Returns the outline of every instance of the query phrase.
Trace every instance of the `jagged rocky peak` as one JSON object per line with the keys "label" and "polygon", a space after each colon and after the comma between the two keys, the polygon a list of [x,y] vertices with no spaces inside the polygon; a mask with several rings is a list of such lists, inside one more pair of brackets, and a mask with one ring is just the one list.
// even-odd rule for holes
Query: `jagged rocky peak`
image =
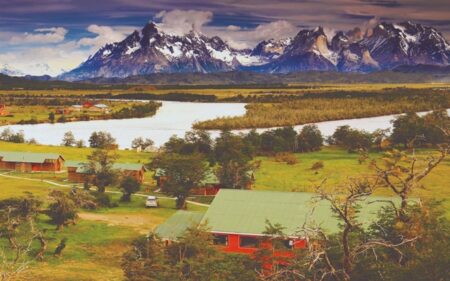
{"label": "jagged rocky peak", "polygon": [[328,38],[323,27],[300,30],[294,38],[278,40],[270,39],[260,42],[254,49],[242,50],[235,49],[218,36],[208,37],[193,30],[184,36],[176,36],[163,32],[154,22],[149,22],[139,31],[135,31],[122,41],[106,45],[76,69],[62,75],[59,79],[80,80],[97,77],[125,77],[133,75],[143,75],[162,72],[166,73],[183,72],[215,72],[235,70],[249,70],[262,72],[283,73],[302,71],[346,71],[365,72],[392,69],[400,65],[428,64],[433,65],[450,65],[450,47],[444,36],[434,28],[410,22],[394,23],[381,23],[367,30],[355,28],[345,32],[336,32],[332,38]]}
{"label": "jagged rocky peak", "polygon": [[338,31],[333,37],[331,41],[331,49],[336,52],[341,50],[342,48],[347,47],[349,46],[350,42],[350,41],[349,37],[346,36],[343,31]]}
{"label": "jagged rocky peak", "polygon": [[292,38],[284,38],[286,39],[281,39],[277,40],[273,39],[265,40],[261,42],[251,51],[251,55],[255,56],[259,56],[271,58],[275,58],[278,57],[283,54],[286,48],[287,47],[291,44],[292,40]]}

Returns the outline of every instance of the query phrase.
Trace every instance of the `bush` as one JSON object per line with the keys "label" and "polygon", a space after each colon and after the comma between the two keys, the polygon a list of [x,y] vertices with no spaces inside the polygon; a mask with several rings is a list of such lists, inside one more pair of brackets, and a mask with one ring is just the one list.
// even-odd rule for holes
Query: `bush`
{"label": "bush", "polygon": [[324,163],[321,161],[317,161],[319,162],[316,162],[312,165],[311,170],[316,170],[316,171],[320,169],[323,169],[324,167]]}
{"label": "bush", "polygon": [[96,203],[101,207],[112,208],[116,207],[119,205],[115,202],[112,202],[112,198],[107,194],[100,192],[93,192],[92,194],[95,198]]}
{"label": "bush", "polygon": [[274,158],[276,162],[283,162],[289,165],[294,165],[298,163],[298,159],[297,158],[294,154],[290,153],[277,153]]}

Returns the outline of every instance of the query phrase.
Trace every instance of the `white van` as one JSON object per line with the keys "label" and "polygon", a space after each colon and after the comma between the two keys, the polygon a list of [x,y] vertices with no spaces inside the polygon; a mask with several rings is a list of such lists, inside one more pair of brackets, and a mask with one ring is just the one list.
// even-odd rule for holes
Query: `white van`
{"label": "white van", "polygon": [[147,196],[146,202],[145,203],[145,207],[148,208],[154,207],[158,207],[158,203],[157,198],[156,196]]}

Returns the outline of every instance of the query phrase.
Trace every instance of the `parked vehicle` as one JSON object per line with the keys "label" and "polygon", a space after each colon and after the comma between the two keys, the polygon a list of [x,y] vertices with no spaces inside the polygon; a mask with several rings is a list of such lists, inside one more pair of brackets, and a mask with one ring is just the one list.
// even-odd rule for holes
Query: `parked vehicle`
{"label": "parked vehicle", "polygon": [[154,207],[158,207],[158,203],[157,198],[156,196],[147,196],[146,202],[145,203],[145,207],[148,208]]}

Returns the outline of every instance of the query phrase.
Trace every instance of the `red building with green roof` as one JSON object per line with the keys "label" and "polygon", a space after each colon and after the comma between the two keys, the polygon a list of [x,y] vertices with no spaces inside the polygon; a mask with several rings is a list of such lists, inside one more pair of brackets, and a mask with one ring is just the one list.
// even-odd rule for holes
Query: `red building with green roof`
{"label": "red building with green roof", "polygon": [[13,170],[23,172],[60,172],[63,170],[65,161],[63,157],[60,154],[46,153],[14,152],[6,152],[0,151],[0,170]]}
{"label": "red building with green roof", "polygon": [[[112,169],[117,171],[124,176],[132,177],[132,178],[136,179],[139,183],[143,183],[144,179],[144,175],[146,170],[145,166],[143,164],[125,163],[113,163]],[[67,161],[66,163],[68,174],[68,180],[72,182],[83,183],[88,179],[91,175],[86,166],[86,163],[74,161]]]}
{"label": "red building with green roof", "polygon": [[[185,211],[180,211],[164,223],[156,228],[155,233],[164,240],[169,241],[174,240],[182,235],[187,228],[201,224],[205,224],[213,236],[216,244],[222,251],[230,253],[239,253],[252,255],[260,249],[271,249],[276,248],[274,254],[282,261],[293,256],[296,249],[300,250],[306,246],[306,241],[302,234],[301,227],[312,223],[320,226],[325,231],[331,234],[339,231],[339,222],[334,215],[328,201],[317,200],[317,195],[313,193],[289,192],[258,191],[221,189],[204,215],[200,219],[198,213],[192,213]],[[364,202],[359,214],[363,227],[367,227],[376,217],[377,213],[389,198],[371,197]],[[284,237],[273,237],[266,232],[268,221],[273,225],[278,224],[283,227]],[[276,240],[266,238],[277,238],[277,247],[271,243]]]}

